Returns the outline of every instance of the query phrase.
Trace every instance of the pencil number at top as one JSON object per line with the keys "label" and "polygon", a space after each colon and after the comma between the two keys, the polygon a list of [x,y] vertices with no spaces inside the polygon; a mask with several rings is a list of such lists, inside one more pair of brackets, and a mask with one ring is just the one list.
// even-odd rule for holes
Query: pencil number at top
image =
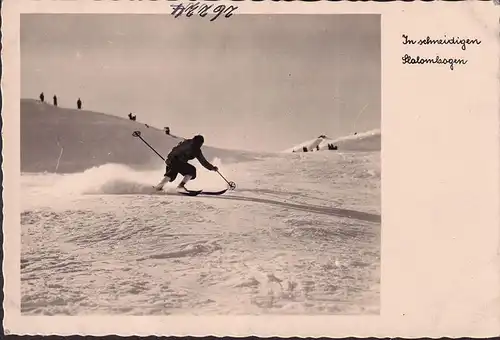
{"label": "pencil number at top", "polygon": [[194,15],[198,15],[203,18],[210,14],[215,14],[209,21],[214,21],[222,15],[226,18],[232,17],[233,13],[238,7],[230,5],[231,6],[222,5],[214,6],[216,5],[201,4],[201,6],[199,2],[195,3],[190,3],[186,5],[181,3],[175,5],[171,5],[172,9],[171,15],[177,18],[183,15],[187,17],[191,17]]}

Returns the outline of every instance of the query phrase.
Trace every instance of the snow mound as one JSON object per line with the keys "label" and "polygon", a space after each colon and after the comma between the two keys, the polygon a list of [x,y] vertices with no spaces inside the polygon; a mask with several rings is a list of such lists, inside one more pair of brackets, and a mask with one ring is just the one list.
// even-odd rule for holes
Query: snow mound
{"label": "snow mound", "polygon": [[341,137],[336,139],[332,139],[324,135],[322,135],[314,139],[306,141],[291,148],[284,151],[285,153],[298,152],[309,152],[329,150],[348,151],[381,151],[381,132],[379,128],[362,133],[358,133],[353,135]]}
{"label": "snow mound", "polygon": [[[74,173],[83,171],[106,164],[120,164],[129,166],[137,170],[156,170],[163,165],[163,161],[144,144],[132,136],[132,131],[139,130],[144,138],[150,144],[161,154],[165,155],[184,138],[167,135],[160,129],[124,118],[96,112],[63,108],[54,106],[30,99],[21,99],[21,172],[42,173]],[[220,158],[226,163],[253,160],[255,155],[247,152],[227,150],[204,146],[203,151],[207,159]],[[203,131],[197,131],[192,134],[203,133]]]}

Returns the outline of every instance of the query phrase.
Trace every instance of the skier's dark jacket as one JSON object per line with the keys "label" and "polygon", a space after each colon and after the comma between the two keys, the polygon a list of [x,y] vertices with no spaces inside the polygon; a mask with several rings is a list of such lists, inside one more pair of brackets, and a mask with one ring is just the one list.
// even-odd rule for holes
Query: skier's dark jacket
{"label": "skier's dark jacket", "polygon": [[197,145],[192,139],[188,139],[181,142],[173,148],[167,157],[167,164],[178,162],[186,163],[190,160],[197,159],[203,166],[209,170],[213,170],[214,166],[209,162],[205,158],[201,150],[201,146]]}

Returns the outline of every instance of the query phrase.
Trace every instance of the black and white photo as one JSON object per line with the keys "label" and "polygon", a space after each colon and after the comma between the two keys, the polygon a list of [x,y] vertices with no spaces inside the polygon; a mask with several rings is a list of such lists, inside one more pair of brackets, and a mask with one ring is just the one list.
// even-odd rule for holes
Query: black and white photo
{"label": "black and white photo", "polygon": [[51,315],[292,314],[377,315],[380,311],[381,160],[381,19],[379,14],[339,15],[241,15],[235,20],[176,19],[168,15],[112,14],[22,14],[20,27],[21,89],[21,307],[22,315]]}

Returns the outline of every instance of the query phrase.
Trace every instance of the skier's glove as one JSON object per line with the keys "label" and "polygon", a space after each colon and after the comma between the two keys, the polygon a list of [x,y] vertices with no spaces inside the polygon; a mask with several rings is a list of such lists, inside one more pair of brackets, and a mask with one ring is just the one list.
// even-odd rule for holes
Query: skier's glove
{"label": "skier's glove", "polygon": [[218,167],[214,166],[212,167],[212,171],[215,171],[213,172],[218,171]]}

